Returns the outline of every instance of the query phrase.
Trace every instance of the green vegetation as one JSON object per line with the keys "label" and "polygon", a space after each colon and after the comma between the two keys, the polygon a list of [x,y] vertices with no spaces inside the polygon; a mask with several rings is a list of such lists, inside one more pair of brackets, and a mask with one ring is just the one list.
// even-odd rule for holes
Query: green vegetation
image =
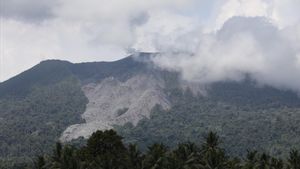
{"label": "green vegetation", "polygon": [[112,130],[106,131],[97,131],[89,138],[86,145],[78,148],[68,145],[64,145],[57,143],[53,153],[49,155],[44,154],[36,157],[33,162],[27,166],[28,168],[39,169],[300,169],[300,153],[296,150],[291,150],[287,158],[284,160],[280,158],[276,158],[264,153],[259,153],[256,151],[248,151],[247,155],[243,157],[229,156],[220,145],[221,141],[215,132],[208,132],[202,142],[190,143],[192,142],[181,143],[172,149],[170,149],[163,144],[159,144],[155,143],[148,146],[146,152],[141,152],[136,145],[131,144],[127,145],[123,144],[122,139],[116,132]]}
{"label": "green vegetation", "polygon": [[[165,80],[166,84],[165,93],[172,104],[171,110],[162,110],[159,105],[153,109],[150,119],[144,119],[135,126],[129,124],[114,127],[123,138],[126,145],[123,149],[125,155],[117,158],[132,160],[131,168],[141,168],[141,161],[153,164],[156,158],[148,157],[149,151],[164,153],[168,154],[165,158],[170,159],[169,154],[175,153],[181,143],[188,142],[204,142],[203,135],[209,130],[218,132],[223,143],[219,146],[226,151],[228,156],[246,156],[248,149],[267,153],[276,157],[287,157],[291,148],[300,149],[300,99],[294,92],[278,90],[270,87],[259,86],[254,82],[248,79],[241,83],[225,82],[213,84],[206,88],[206,95],[195,95],[188,89],[183,91],[179,82],[179,75],[175,72],[171,72],[154,69],[150,66],[130,58],[126,58],[115,62],[109,62],[73,64],[63,61],[46,61],[19,75],[7,81],[0,84],[0,168],[9,168],[20,169],[27,165],[33,156],[50,152],[67,126],[82,122],[81,115],[84,111],[87,100],[81,89],[82,85],[92,82],[96,83],[107,77],[113,77],[123,81],[129,78],[135,74],[146,73]],[[79,152],[85,154],[84,148],[79,148],[88,146],[87,140],[81,138],[61,147],[62,151],[67,154],[64,158],[85,163],[89,157],[78,156]],[[50,157],[46,155],[38,158],[37,165],[52,163]],[[265,155],[257,154],[251,160],[258,161],[262,158],[268,158],[268,164],[272,158]],[[94,165],[104,165],[93,158],[90,162]],[[101,157],[100,162],[106,159],[116,158],[114,154],[109,154],[113,157]],[[160,147],[157,151],[154,147],[151,151],[149,146],[154,144]],[[178,160],[179,164],[173,159],[174,164],[181,166],[182,160]],[[127,109],[120,109],[118,114],[122,115]],[[240,166],[245,164],[246,160],[241,160]],[[164,145],[154,143],[162,143],[170,148],[169,150]],[[139,148],[130,145],[135,143]],[[138,149],[145,153],[137,153]],[[285,167],[289,162],[284,161]],[[160,161],[164,164],[170,162]],[[133,153],[128,157],[128,152]],[[71,144],[77,147],[73,148]]]}
{"label": "green vegetation", "polygon": [[300,139],[299,135],[300,131],[300,112],[299,99],[296,95],[289,92],[284,92],[270,88],[257,88],[253,85],[233,83],[231,84],[226,83],[218,86],[212,86],[206,96],[199,95],[195,97],[190,90],[183,91],[175,88],[167,91],[173,106],[170,110],[163,110],[158,106],[152,110],[151,119],[145,119],[139,122],[137,126],[130,124],[123,126],[116,126],[115,129],[125,138],[125,142],[136,144],[143,150],[147,149],[147,146],[156,142],[161,142],[171,147],[175,147],[178,143],[189,141],[195,142],[199,141],[207,130],[217,131],[224,142],[224,147],[229,154],[240,155],[245,155],[248,149],[257,150],[262,150],[276,156],[287,156],[290,148],[300,148]]}
{"label": "green vegetation", "polygon": [[[145,64],[140,62],[135,62],[132,57],[130,57],[114,62],[101,62],[74,64],[66,61],[52,60],[44,61],[30,69],[4,82],[0,83],[0,160],[3,164],[7,164],[15,168],[20,168],[33,156],[42,152],[48,152],[52,149],[52,145],[58,140],[62,133],[68,126],[82,122],[81,116],[85,109],[87,103],[87,99],[81,89],[82,85],[87,83],[100,81],[104,78],[113,76],[121,80],[123,80],[145,69]],[[75,144],[81,145],[83,141],[72,142]]]}
{"label": "green vegetation", "polygon": [[11,162],[13,158],[16,163],[21,163],[31,157],[42,152],[48,152],[52,149],[52,145],[58,140],[61,134],[65,129],[68,126],[75,123],[81,122],[81,115],[85,109],[85,105],[87,100],[82,92],[81,93],[79,82],[75,79],[70,77],[56,84],[42,87],[41,86],[33,88],[29,95],[22,99],[8,98],[0,100],[0,157],[4,160],[8,158]]}
{"label": "green vegetation", "polygon": [[[58,140],[62,133],[68,126],[82,122],[81,116],[85,109],[87,103],[87,99],[81,89],[82,85],[86,83],[101,81],[101,79],[112,76],[116,77],[120,80],[124,80],[132,75],[145,69],[145,65],[140,62],[135,62],[132,57],[130,57],[114,62],[101,62],[74,64],[66,61],[52,60],[44,61],[30,69],[4,82],[0,83],[0,160],[6,167],[21,168],[31,157],[44,152],[46,153],[52,150],[52,145]],[[85,141],[79,140],[72,143],[80,145]]]}

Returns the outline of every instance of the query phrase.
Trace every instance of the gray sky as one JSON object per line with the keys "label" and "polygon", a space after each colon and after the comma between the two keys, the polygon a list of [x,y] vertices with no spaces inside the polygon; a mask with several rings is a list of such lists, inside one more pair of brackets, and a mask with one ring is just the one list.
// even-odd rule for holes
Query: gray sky
{"label": "gray sky", "polygon": [[[300,0],[154,0],[150,1],[130,0],[0,0],[1,33],[0,38],[0,81],[5,80],[25,70],[46,59],[61,59],[76,62],[115,60],[124,57],[129,49],[133,48],[140,51],[162,51],[170,54],[157,60],[159,65],[166,68],[180,70],[186,79],[204,82],[210,82],[227,79],[236,80],[240,79],[240,73],[250,73],[263,84],[275,84],[279,87],[290,88],[298,90],[300,85],[295,79],[300,71],[300,25]],[[278,67],[289,67],[278,72]],[[173,51],[182,53],[174,57]],[[207,69],[207,67],[214,67],[214,69]]]}

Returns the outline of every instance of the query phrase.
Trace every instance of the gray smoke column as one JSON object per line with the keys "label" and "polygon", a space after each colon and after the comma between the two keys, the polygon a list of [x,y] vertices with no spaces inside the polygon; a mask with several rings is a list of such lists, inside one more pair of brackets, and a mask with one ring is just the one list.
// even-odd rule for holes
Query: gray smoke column
{"label": "gray smoke column", "polygon": [[263,17],[234,17],[225,22],[221,30],[211,33],[204,33],[200,30],[196,30],[185,33],[172,38],[166,38],[160,37],[155,40],[156,49],[162,53],[160,56],[154,58],[154,62],[161,67],[166,69],[179,71],[182,75],[183,79],[204,84],[209,84],[215,82],[227,80],[240,81],[244,79],[246,74],[256,81],[261,85],[269,85],[277,88],[300,91],[300,26],[296,25],[282,29],[279,29],[267,19]]}

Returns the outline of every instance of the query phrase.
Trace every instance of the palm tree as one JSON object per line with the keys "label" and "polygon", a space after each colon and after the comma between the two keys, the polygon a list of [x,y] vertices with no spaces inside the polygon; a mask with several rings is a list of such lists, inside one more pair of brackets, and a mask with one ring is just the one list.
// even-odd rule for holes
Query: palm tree
{"label": "palm tree", "polygon": [[53,156],[52,154],[51,159],[52,163],[57,163],[58,165],[61,161],[62,151],[62,147],[63,147],[61,143],[59,142],[57,142],[55,148],[53,152]]}
{"label": "palm tree", "polygon": [[63,146],[59,143],[56,144],[56,148],[54,151],[49,163],[47,166],[50,169],[81,169],[83,168],[83,164],[79,159],[77,155],[77,151],[74,147],[70,146],[66,146],[62,147]]}
{"label": "palm tree", "polygon": [[262,154],[261,155],[257,163],[257,166],[255,166],[259,169],[269,169],[270,167],[270,156],[264,153]]}
{"label": "palm tree", "polygon": [[283,169],[284,167],[284,163],[281,159],[271,158],[270,164],[270,168],[273,169]]}
{"label": "palm tree", "polygon": [[141,169],[142,167],[142,162],[144,158],[144,157],[140,151],[138,149],[137,145],[131,144],[129,144],[128,147],[126,158],[127,168],[130,169]]}
{"label": "palm tree", "polygon": [[205,140],[206,140],[202,147],[201,156],[202,156],[201,163],[201,168],[206,169],[223,169],[227,167],[227,158],[225,155],[224,150],[219,147],[219,142],[220,144],[219,138],[215,132],[209,132],[207,135]]}
{"label": "palm tree", "polygon": [[167,152],[167,147],[162,144],[153,144],[153,145],[148,147],[148,151],[146,154],[144,162],[143,160],[142,168],[147,169],[165,169],[164,165],[165,166],[167,162],[166,154]]}
{"label": "palm tree", "polygon": [[187,142],[189,143],[179,144],[177,148],[172,152],[171,153],[168,158],[168,163],[171,169],[180,169],[184,168],[185,169],[198,168],[199,166],[199,162],[198,158],[199,152],[199,148],[193,143]]}
{"label": "palm tree", "polygon": [[98,131],[92,134],[92,136],[88,139],[87,144],[87,152],[94,157],[98,156],[99,155],[107,154],[108,153],[113,155],[117,155],[121,153],[125,153],[126,151],[126,149],[122,141],[122,137],[118,135],[117,134],[115,131],[111,130],[110,130],[103,131]]}
{"label": "palm tree", "polygon": [[300,155],[298,151],[293,149],[292,151],[291,149],[288,160],[288,165],[289,169],[299,169],[300,167]]}
{"label": "palm tree", "polygon": [[206,152],[207,151],[210,149],[216,149],[220,143],[220,141],[218,135],[214,132],[210,131],[207,135],[205,140],[206,140],[203,146],[203,148]]}
{"label": "palm tree", "polygon": [[36,169],[46,169],[44,168],[46,164],[44,156],[38,156],[37,158],[33,163],[33,168]]}
{"label": "palm tree", "polygon": [[247,150],[246,160],[245,158],[244,162],[245,160],[243,167],[243,169],[255,169],[255,168],[257,164],[257,160],[258,162],[257,155],[258,157],[257,151],[251,151]]}
{"label": "palm tree", "polygon": [[219,150],[213,149],[205,153],[204,158],[203,156],[202,164],[203,168],[208,169],[222,169],[226,168],[227,162],[226,164],[227,160],[225,157],[225,156],[224,152]]}

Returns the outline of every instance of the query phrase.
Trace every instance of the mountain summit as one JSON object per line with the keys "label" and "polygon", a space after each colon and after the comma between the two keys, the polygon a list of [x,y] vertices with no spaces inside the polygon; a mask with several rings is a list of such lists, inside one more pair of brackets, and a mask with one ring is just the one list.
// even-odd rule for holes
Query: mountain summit
{"label": "mountain summit", "polygon": [[163,142],[172,147],[179,142],[190,141],[198,142],[205,131],[210,130],[218,132],[221,137],[226,135],[225,143],[229,152],[244,155],[248,148],[260,148],[277,155],[284,154],[289,150],[290,145],[299,146],[300,138],[294,136],[300,133],[300,100],[296,93],[281,90],[266,86],[257,85],[252,79],[246,77],[242,82],[224,81],[204,86],[194,83],[183,81],[179,73],[160,69],[151,62],[151,53],[141,53],[113,62],[98,62],[74,64],[66,61],[52,60],[44,61],[30,69],[0,84],[0,135],[1,157],[29,157],[37,154],[39,149],[50,151],[52,145],[57,141],[77,141],[89,137],[95,130],[115,129],[125,138],[126,143],[136,143],[143,148],[154,142]]}

